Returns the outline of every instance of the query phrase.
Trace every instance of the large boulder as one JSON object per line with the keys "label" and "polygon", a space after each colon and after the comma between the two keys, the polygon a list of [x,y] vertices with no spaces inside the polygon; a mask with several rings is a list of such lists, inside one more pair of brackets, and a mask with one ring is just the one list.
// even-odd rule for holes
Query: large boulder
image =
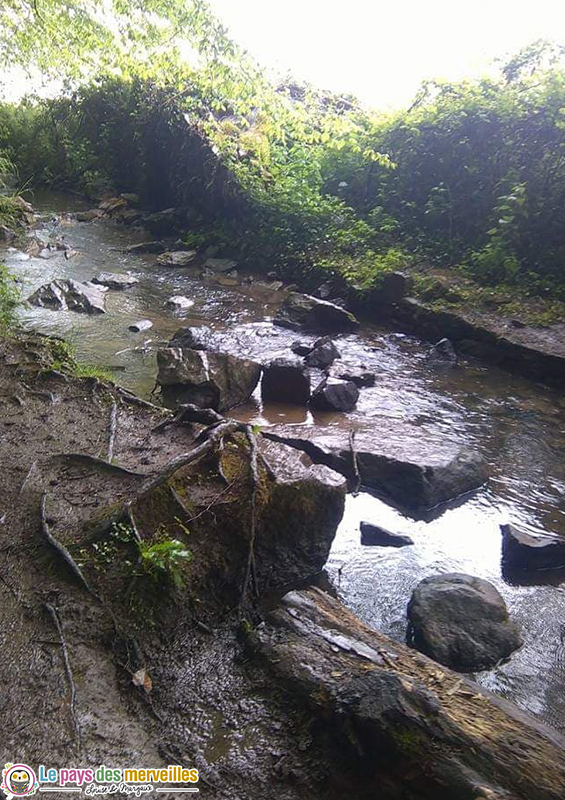
{"label": "large boulder", "polygon": [[192,403],[201,407],[212,408],[217,411],[224,411],[245,402],[252,394],[260,378],[261,366],[256,362],[224,353],[208,352],[177,347],[169,347],[158,350],[157,356],[158,371],[157,382],[162,386],[164,399],[170,403]]}
{"label": "large boulder", "polygon": [[84,313],[93,314],[105,313],[104,302],[106,290],[90,282],[83,283],[70,279],[57,279],[39,287],[28,299],[28,302],[36,306],[60,310],[71,310]]}
{"label": "large boulder", "polygon": [[195,258],[197,254],[195,250],[190,250],[186,251],[180,250],[182,251],[167,251],[158,256],[157,263],[164,266],[173,266],[184,267],[189,265]]}
{"label": "large boulder", "polygon": [[333,303],[307,295],[292,291],[282,304],[275,319],[275,324],[296,330],[301,329],[331,333],[348,332],[354,331],[359,327],[359,323],[353,314]]}
{"label": "large boulder", "polygon": [[520,529],[510,524],[505,524],[501,526],[502,540],[502,556],[503,566],[511,570],[533,570],[559,568],[565,567],[565,539],[545,534],[535,535]]}
{"label": "large boulder", "polygon": [[440,663],[457,670],[467,672],[492,668],[521,646],[522,640],[517,626],[511,621],[503,598],[493,585],[480,578],[464,574],[452,573],[425,578],[414,590],[408,606],[408,618],[410,623],[412,642],[416,648]]}
{"label": "large boulder", "polygon": [[385,529],[367,522],[361,522],[360,528],[361,534],[361,544],[365,546],[388,546],[398,548],[414,544],[413,540],[408,536],[391,532]]}
{"label": "large boulder", "polygon": [[186,220],[181,210],[174,208],[169,208],[145,216],[142,220],[144,227],[156,236],[166,236],[181,232],[186,226]]}
{"label": "large boulder", "polygon": [[311,391],[309,374],[299,359],[285,358],[278,358],[265,367],[262,380],[261,389],[263,401],[285,403],[301,405],[306,405],[310,398]]}
{"label": "large boulder", "polygon": [[209,350],[216,349],[214,345],[214,332],[207,326],[192,326],[178,329],[170,342],[170,346],[184,349],[205,350]]}
{"label": "large boulder", "polygon": [[98,284],[114,290],[124,290],[133,286],[139,282],[137,278],[135,278],[128,274],[119,274],[106,272],[102,272],[92,279],[92,283]]}
{"label": "large boulder", "polygon": [[366,302],[372,305],[380,306],[384,305],[397,304],[409,294],[413,285],[413,281],[411,277],[401,272],[393,271],[383,275],[377,287],[372,290],[366,298]]}
{"label": "large boulder", "polygon": [[324,411],[333,411],[348,412],[355,408],[359,395],[359,390],[354,383],[334,378],[327,378],[319,385],[313,393],[310,402],[310,406],[314,409]]}

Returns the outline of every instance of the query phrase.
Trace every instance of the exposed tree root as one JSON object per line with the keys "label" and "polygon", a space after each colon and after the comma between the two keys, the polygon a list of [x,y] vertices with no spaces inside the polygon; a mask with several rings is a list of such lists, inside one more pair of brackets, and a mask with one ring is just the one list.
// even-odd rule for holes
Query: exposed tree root
{"label": "exposed tree root", "polygon": [[41,497],[40,506],[40,516],[42,537],[69,567],[81,585],[85,588],[87,592],[96,597],[96,593],[91,589],[81,570],[65,546],[52,535],[47,524],[46,511],[46,493],[44,492]]}
{"label": "exposed tree root", "polygon": [[130,393],[126,390],[118,386],[114,386],[113,391],[117,392],[123,400],[131,405],[135,405],[146,408],[159,411],[161,413],[170,413],[169,411],[161,406],[158,406],[150,402],[136,396]]}
{"label": "exposed tree root", "polygon": [[34,461],[31,466],[22,483],[20,487],[19,494],[21,495],[23,492],[27,483],[29,480],[37,464],[37,461]]}
{"label": "exposed tree root", "polygon": [[113,402],[110,415],[110,421],[109,438],[108,447],[107,460],[110,464],[112,462],[117,426],[117,404]]}
{"label": "exposed tree root", "polygon": [[243,606],[247,596],[250,582],[253,582],[254,595],[258,596],[255,565],[255,554],[254,550],[257,527],[257,493],[260,481],[258,469],[258,449],[256,437],[252,430],[251,426],[246,426],[245,432],[250,446],[250,470],[252,485],[251,500],[250,523],[250,534],[248,554],[246,570],[242,587],[240,602],[240,610]]}
{"label": "exposed tree root", "polygon": [[79,753],[82,751],[81,731],[75,708],[76,698],[76,690],[69,658],[67,645],[64,636],[59,616],[55,607],[45,602],[44,607],[48,612],[58,633],[67,680],[69,684],[70,696],[69,706],[70,710],[70,714],[77,742]]}
{"label": "exposed tree root", "polygon": [[361,477],[359,469],[357,452],[355,446],[355,441],[356,431],[352,429],[349,436],[349,442],[352,461],[353,479],[349,481],[349,489],[354,496],[359,492],[361,485]]}
{"label": "exposed tree root", "polygon": [[78,453],[63,453],[59,454],[55,454],[50,458],[55,459],[69,460],[97,467],[121,474],[137,477],[147,477],[147,473],[141,473],[116,464],[113,464],[106,460],[88,454]]}

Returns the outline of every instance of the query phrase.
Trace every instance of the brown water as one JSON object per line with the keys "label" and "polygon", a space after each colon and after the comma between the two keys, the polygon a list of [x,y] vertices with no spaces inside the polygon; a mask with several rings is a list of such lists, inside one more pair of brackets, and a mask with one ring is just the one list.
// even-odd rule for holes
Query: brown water
{"label": "brown water", "polygon": [[[501,574],[499,524],[511,521],[531,529],[565,534],[565,402],[554,391],[469,360],[449,369],[434,366],[427,358],[428,346],[418,340],[384,328],[367,327],[359,334],[336,339],[343,357],[374,369],[377,375],[376,386],[362,390],[358,408],[349,415],[319,414],[287,406],[262,406],[258,393],[237,415],[265,426],[316,427],[325,435],[352,428],[377,430],[392,450],[408,452],[413,448],[433,453],[466,443],[482,452],[491,466],[491,480],[478,493],[423,519],[408,517],[365,492],[347,499],[346,511],[326,567],[344,602],[367,622],[400,640],[406,636],[406,604],[415,585],[427,575],[461,570],[488,579],[500,589],[523,632],[525,644],[507,663],[475,677],[483,685],[511,699],[561,730],[565,730],[565,577],[541,574],[536,585],[515,585]],[[229,350],[265,360],[288,352],[297,335],[274,326],[271,321],[282,294],[248,284],[229,288],[191,276],[188,270],[159,267],[154,256],[126,255],[124,247],[144,238],[143,234],[105,222],[65,225],[49,221],[52,212],[79,208],[78,200],[51,195],[36,198],[35,204],[45,215],[44,230],[63,237],[80,254],[67,261],[60,252],[50,260],[30,258],[16,251],[5,252],[5,261],[21,280],[24,297],[53,277],[91,278],[99,271],[130,272],[141,282],[127,292],[107,292],[107,314],[95,317],[23,306],[20,316],[25,325],[44,332],[62,335],[74,343],[79,360],[114,368],[117,383],[146,396],[155,383],[155,351],[180,325],[207,324],[223,335]],[[399,549],[360,546],[359,521],[366,520],[413,537],[415,546]],[[184,294],[196,302],[188,313],[180,316],[164,309],[164,301],[173,294]],[[142,318],[151,319],[155,327],[138,335],[128,331],[128,325]]]}

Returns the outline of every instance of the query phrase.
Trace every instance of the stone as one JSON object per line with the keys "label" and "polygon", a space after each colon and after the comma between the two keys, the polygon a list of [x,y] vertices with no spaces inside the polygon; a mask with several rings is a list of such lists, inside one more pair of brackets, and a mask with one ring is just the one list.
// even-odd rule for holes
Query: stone
{"label": "stone", "polygon": [[467,672],[490,669],[521,646],[522,640],[517,626],[510,619],[504,600],[496,588],[486,580],[461,573],[451,573],[425,578],[414,590],[408,606],[408,616],[413,644],[419,650],[440,663],[459,671]]}
{"label": "stone", "polygon": [[124,200],[130,205],[136,206],[139,205],[139,201],[140,199],[138,194],[134,193],[120,193],[120,197]]}
{"label": "stone", "polygon": [[203,265],[204,270],[209,270],[213,272],[229,272],[236,269],[237,265],[236,261],[230,259],[214,258],[207,258]]}
{"label": "stone", "polygon": [[323,283],[315,290],[314,295],[319,298],[324,300],[328,300],[331,296],[333,292],[333,286],[331,282],[328,281]]}
{"label": "stone", "polygon": [[153,241],[143,242],[128,246],[125,251],[132,254],[155,253],[163,253],[166,249],[166,245],[163,241]]}
{"label": "stone", "polygon": [[149,329],[153,327],[153,323],[149,320],[141,320],[134,323],[128,326],[128,329],[133,332],[141,332]]}
{"label": "stone", "polygon": [[195,258],[197,254],[195,250],[190,250],[188,251],[167,251],[158,256],[157,263],[164,266],[175,266],[184,267],[189,265]]}
{"label": "stone", "polygon": [[330,366],[335,360],[340,358],[341,354],[332,340],[328,336],[316,341],[312,350],[306,357],[306,363],[311,367],[324,370]]}
{"label": "stone", "polygon": [[214,333],[208,326],[192,326],[178,329],[169,343],[171,347],[178,347],[187,349],[204,350],[209,350],[214,349]]}
{"label": "stone", "polygon": [[443,338],[430,348],[429,359],[433,362],[439,362],[453,364],[457,363],[457,355],[452,343],[447,338]]}
{"label": "stone", "polygon": [[158,374],[157,381],[163,388],[163,396],[168,403],[192,403],[205,408],[211,408],[221,412],[237,406],[249,399],[258,383],[261,373],[261,366],[256,362],[230,354],[172,347],[158,349],[157,355]]}
{"label": "stone", "polygon": [[520,529],[510,524],[500,525],[502,536],[502,556],[503,566],[510,569],[525,570],[531,570],[561,568],[565,566],[565,539],[543,533],[536,535]]}
{"label": "stone", "polygon": [[388,546],[398,548],[414,544],[412,538],[406,535],[398,534],[390,532],[380,527],[367,522],[361,522],[360,528],[361,534],[361,544],[367,546]]}
{"label": "stone", "polygon": [[376,374],[362,365],[353,365],[341,360],[335,360],[329,371],[330,376],[343,380],[352,382],[360,388],[369,387],[375,385]]}
{"label": "stone", "polygon": [[8,227],[0,224],[0,242],[8,243],[14,240],[16,235],[14,231]]}
{"label": "stone", "polygon": [[334,378],[327,378],[314,391],[310,400],[310,406],[314,409],[324,411],[334,411],[347,412],[354,409],[359,396],[359,391],[357,387],[354,383]]}
{"label": "stone", "polygon": [[163,210],[149,214],[142,218],[142,225],[146,228],[155,236],[166,236],[181,233],[184,227],[186,227],[184,216],[180,210],[173,208],[168,208]]}
{"label": "stone", "polygon": [[309,375],[300,359],[284,358],[278,358],[265,367],[262,380],[261,389],[262,398],[264,402],[286,403],[300,405],[306,405],[310,398],[311,391]]}
{"label": "stone", "polygon": [[297,342],[292,343],[291,348],[292,352],[298,355],[303,357],[308,355],[312,352],[314,345],[310,344],[303,343],[299,341],[295,341]]}
{"label": "stone", "polygon": [[111,197],[102,201],[99,205],[99,209],[107,213],[111,213],[119,209],[127,207],[127,201],[122,197]]}
{"label": "stone", "polygon": [[371,291],[367,298],[367,302],[372,305],[388,305],[400,303],[410,292],[413,287],[413,281],[411,277],[401,272],[393,271],[383,275],[379,284],[376,288]]}
{"label": "stone", "polygon": [[99,209],[90,209],[92,210],[77,212],[75,216],[76,220],[80,222],[90,222],[94,220],[99,219],[103,216],[103,211]]}
{"label": "stone", "polygon": [[175,310],[184,310],[189,308],[194,305],[194,301],[184,296],[180,295],[176,295],[167,299],[165,303],[165,307]]}
{"label": "stone", "polygon": [[121,274],[105,272],[102,272],[92,279],[92,283],[102,285],[115,290],[124,290],[133,286],[139,282],[137,278],[135,278],[128,274]]}
{"label": "stone", "polygon": [[88,282],[83,283],[70,279],[56,279],[40,287],[28,298],[28,302],[36,306],[61,310],[71,310],[84,313],[93,314],[105,313],[104,303],[105,297],[105,289]]}
{"label": "stone", "polygon": [[275,320],[275,324],[295,330],[301,329],[331,333],[348,332],[354,331],[359,327],[359,323],[353,314],[333,303],[307,295],[296,292],[291,292],[280,307]]}

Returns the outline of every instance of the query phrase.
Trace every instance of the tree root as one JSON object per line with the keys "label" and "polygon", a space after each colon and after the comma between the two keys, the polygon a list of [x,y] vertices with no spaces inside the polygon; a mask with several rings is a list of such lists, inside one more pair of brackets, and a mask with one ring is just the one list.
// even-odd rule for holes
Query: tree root
{"label": "tree root", "polygon": [[112,390],[116,391],[125,402],[134,405],[159,411],[161,413],[170,413],[168,410],[136,396],[121,387],[114,386]]}
{"label": "tree root", "polygon": [[256,504],[257,492],[260,481],[258,469],[258,450],[256,437],[252,430],[251,426],[246,426],[245,430],[246,436],[250,446],[250,471],[252,486],[250,520],[250,534],[248,554],[246,569],[240,599],[240,609],[243,607],[248,591],[251,580],[253,584],[254,597],[258,597],[258,591],[255,564],[255,541],[257,529],[257,513]]}
{"label": "tree root", "polygon": [[40,516],[42,537],[69,567],[79,582],[87,592],[98,599],[97,595],[91,588],[79,567],[65,546],[54,537],[49,530],[46,517],[46,493],[44,492],[41,497],[40,506]]}
{"label": "tree root", "polygon": [[110,471],[125,475],[147,478],[147,474],[134,471],[119,465],[111,463],[108,461],[88,454],[78,453],[62,453],[51,456],[52,459],[59,459],[70,460],[101,468]]}
{"label": "tree root", "polygon": [[355,441],[356,431],[352,429],[349,436],[349,440],[352,462],[353,479],[349,481],[349,489],[353,495],[358,494],[361,486],[361,477],[359,469],[357,452],[355,448]]}
{"label": "tree root", "polygon": [[43,604],[48,612],[58,633],[67,680],[69,684],[70,694],[70,699],[69,703],[70,713],[78,746],[79,754],[82,749],[81,731],[75,708],[76,696],[76,690],[69,658],[67,645],[64,636],[59,616],[55,607],[48,603]]}
{"label": "tree root", "polygon": [[107,460],[110,464],[112,462],[117,426],[117,404],[113,402],[110,415],[110,423],[109,438],[108,447]]}
{"label": "tree root", "polygon": [[37,461],[34,461],[31,466],[22,483],[20,487],[19,494],[21,495],[23,492],[27,483],[29,480],[37,464]]}

